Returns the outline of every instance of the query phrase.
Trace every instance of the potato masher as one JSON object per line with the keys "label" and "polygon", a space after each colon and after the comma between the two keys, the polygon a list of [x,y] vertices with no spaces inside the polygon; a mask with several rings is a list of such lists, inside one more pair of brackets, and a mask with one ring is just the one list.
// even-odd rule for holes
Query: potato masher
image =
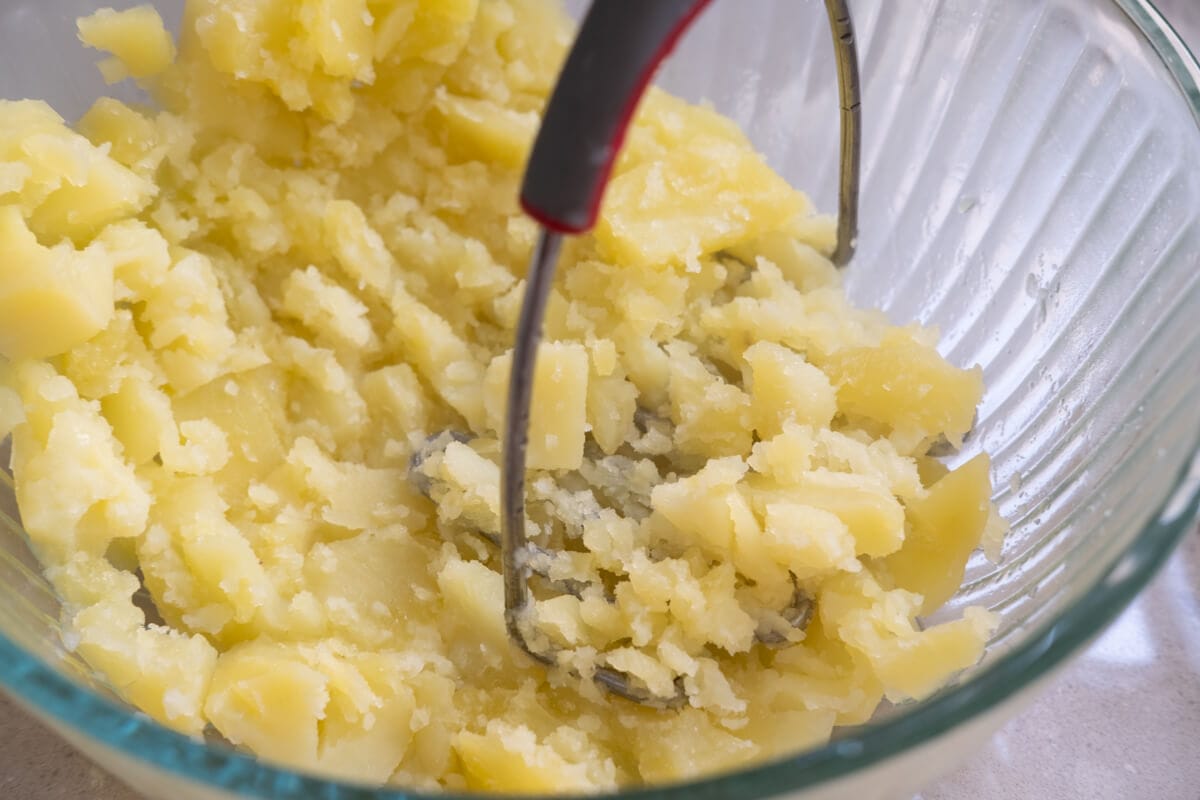
{"label": "potato masher", "polygon": [[[553,651],[533,646],[533,623],[528,613],[533,599],[528,581],[534,552],[526,538],[525,483],[526,451],[534,373],[543,318],[563,237],[588,231],[594,224],[613,163],[640,98],[659,65],[710,0],[656,0],[636,3],[625,0],[595,0],[587,13],[550,98],[526,168],[520,197],[523,210],[542,225],[531,263],[515,338],[502,445],[500,543],[503,572],[506,629],[511,639],[531,657],[549,666],[556,663]],[[853,254],[857,224],[860,153],[860,87],[853,27],[846,0],[825,0],[836,55],[841,111],[839,218],[834,262],[843,266]],[[675,697],[663,698],[633,686],[627,673],[599,665],[592,675],[597,684],[613,694],[647,705],[676,705],[685,698],[679,685]]]}

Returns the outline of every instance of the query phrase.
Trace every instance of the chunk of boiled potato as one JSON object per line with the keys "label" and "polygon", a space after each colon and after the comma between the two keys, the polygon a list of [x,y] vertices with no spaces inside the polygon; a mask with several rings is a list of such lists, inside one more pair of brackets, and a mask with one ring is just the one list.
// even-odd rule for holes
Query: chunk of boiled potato
{"label": "chunk of boiled potato", "polygon": [[27,100],[17,101],[0,100],[0,164],[10,162],[7,169],[0,169],[0,195],[20,209],[30,230],[47,245],[68,237],[78,246],[85,245],[108,224],[130,217],[144,208],[155,192],[153,184],[110,157],[105,150],[68,128],[60,116],[42,101]]}
{"label": "chunk of boiled potato", "polygon": [[437,574],[437,583],[445,609],[471,631],[474,639],[506,652],[509,646],[503,613],[505,608],[503,582],[501,575],[478,562],[450,559]]}
{"label": "chunk of boiled potato", "polygon": [[167,152],[167,142],[152,116],[141,112],[113,98],[104,97],[97,100],[78,122],[75,128],[97,147],[109,146],[109,155],[118,162],[143,175],[151,175]]}
{"label": "chunk of boiled potato", "polygon": [[217,660],[217,651],[202,635],[191,635],[166,627],[139,627],[127,629],[113,627],[106,617],[112,613],[112,601],[101,601],[75,614],[71,624],[80,637],[76,651],[94,667],[102,672],[121,694],[140,709],[168,727],[193,735],[201,734],[206,725],[202,705],[207,693],[209,680]]}
{"label": "chunk of boiled potato", "polygon": [[287,764],[310,766],[318,757],[319,721],[325,717],[330,695],[326,676],[299,658],[286,645],[252,642],[224,651],[217,660],[204,710],[209,720],[233,744],[246,746],[263,758]]}
{"label": "chunk of boiled potato", "polygon": [[756,343],[745,351],[744,356],[750,368],[751,380],[751,417],[755,430],[762,439],[769,439],[782,431],[784,422],[791,421],[820,428],[828,426],[837,411],[837,396],[826,374],[811,364],[800,354],[779,344],[764,341]]}
{"label": "chunk of boiled potato", "polygon": [[43,358],[58,355],[88,340],[106,327],[113,314],[113,266],[103,248],[92,246],[80,253],[67,241],[49,247],[43,246],[26,224],[18,207],[0,205],[0,241],[5,242],[0,258],[0,355],[10,359]]}
{"label": "chunk of boiled potato", "polygon": [[466,419],[469,427],[481,433],[485,425],[484,393],[479,390],[486,385],[485,368],[476,360],[468,343],[457,335],[447,321],[398,285],[391,295],[390,307],[396,319],[395,331],[403,344],[409,361],[429,383],[442,399]]}
{"label": "chunk of boiled potato", "polygon": [[850,348],[831,354],[824,367],[837,389],[838,404],[843,412],[868,418],[886,424],[911,447],[943,433],[955,445],[961,444],[962,437],[972,426],[976,408],[983,393],[982,370],[978,367],[965,370],[952,366],[931,346],[921,343],[906,331],[894,330],[886,333],[878,347]]}
{"label": "chunk of boiled potato", "polygon": [[175,49],[171,36],[165,29],[162,18],[154,7],[148,4],[120,11],[105,7],[91,15],[77,20],[79,38],[87,45],[113,54],[114,58],[101,63],[101,71],[108,83],[114,83],[127,77],[144,78],[159,74],[167,69],[175,59]]}
{"label": "chunk of boiled potato", "polygon": [[144,378],[131,376],[124,380],[116,392],[101,399],[102,410],[116,437],[123,445],[126,458],[136,467],[148,462],[161,452],[164,441],[171,437],[178,437],[176,425],[169,400],[166,395]]}
{"label": "chunk of boiled potato", "polygon": [[28,421],[14,431],[12,465],[23,522],[42,559],[55,563],[74,550],[101,555],[114,539],[136,537],[144,531],[151,498],[122,454],[122,449],[95,402],[80,400],[69,380],[59,375],[48,364],[32,364],[19,370],[16,379]]}
{"label": "chunk of boiled potato", "polygon": [[[540,344],[534,374],[527,456],[527,469],[578,469],[582,462],[585,434],[589,363],[586,349],[578,343],[556,342]],[[511,351],[493,359],[487,369],[483,387],[488,429],[499,432],[504,430],[512,355]]]}
{"label": "chunk of boiled potato", "polygon": [[978,607],[968,608],[961,619],[920,630],[913,624],[920,607],[921,596],[900,589],[884,590],[870,569],[852,575],[843,573],[823,582],[818,595],[817,607],[823,624],[849,646],[866,657],[890,700],[920,699],[943,685],[955,673],[976,663],[997,623],[996,615]]}
{"label": "chunk of boiled potato", "polygon": [[594,232],[601,255],[620,264],[662,266],[707,254],[779,228],[802,211],[807,202],[768,166],[761,157],[747,147],[722,140],[701,141],[681,146],[615,176],[607,188],[602,213]]}
{"label": "chunk of boiled potato", "polygon": [[509,793],[543,793],[586,790],[592,786],[586,765],[570,763],[546,743],[540,742],[534,732],[527,727],[502,720],[491,720],[482,734],[464,730],[457,736],[454,745],[463,765],[469,788],[476,790]]}
{"label": "chunk of boiled potato", "polygon": [[840,274],[835,266],[824,254],[811,244],[800,241],[795,237],[781,232],[771,232],[755,240],[734,246],[729,249],[730,254],[748,264],[754,264],[760,256],[776,266],[787,280],[801,290],[807,292],[826,287],[840,286]]}
{"label": "chunk of boiled potato", "polygon": [[768,552],[801,580],[836,570],[856,572],[861,568],[855,554],[855,540],[846,524],[836,515],[829,511],[793,502],[776,502],[767,504],[764,528]]}
{"label": "chunk of boiled potato", "polygon": [[676,713],[646,720],[634,728],[633,735],[635,739],[639,773],[645,781],[664,782],[676,779],[691,778],[731,768],[754,758],[760,752],[756,743],[742,738],[718,725],[712,717],[697,709],[686,708]]}
{"label": "chunk of boiled potato", "polygon": [[922,699],[946,684],[954,674],[975,664],[998,623],[996,615],[980,607],[969,607],[964,612],[963,618],[940,624],[922,631],[914,638],[892,638],[882,641],[879,647],[868,649],[868,656],[877,675],[884,686],[887,697],[894,702],[910,699]]}
{"label": "chunk of boiled potato", "polygon": [[693,537],[711,551],[724,555],[732,553],[735,531],[731,507],[736,504],[737,484],[746,473],[747,467],[743,460],[734,456],[711,460],[696,474],[671,482],[655,486],[651,494],[651,505],[655,512],[660,514],[682,532]]}
{"label": "chunk of boiled potato", "polygon": [[586,405],[588,422],[591,426],[591,432],[596,442],[606,454],[614,454],[630,436],[634,429],[634,419],[637,406],[638,392],[635,386],[623,377],[613,374],[602,376],[594,374],[589,379]]}
{"label": "chunk of boiled potato", "polygon": [[131,597],[139,586],[135,574],[117,569],[106,558],[77,553],[65,565],[49,568],[47,575],[65,600],[80,609],[70,615],[67,625],[77,641],[75,651],[104,674],[108,680],[123,696],[166,726],[193,735],[201,733],[206,723],[201,709],[218,652],[201,636],[186,634],[158,626],[146,627],[143,612],[133,604]]}
{"label": "chunk of boiled potato", "polygon": [[991,487],[989,474],[990,462],[986,454],[981,454],[933,483],[927,496],[910,502],[906,509],[908,528],[903,547],[887,557],[884,563],[896,586],[923,595],[922,613],[929,614],[944,604],[960,588],[969,554],[979,545],[989,519]]}
{"label": "chunk of boiled potato", "polygon": [[742,389],[709,370],[683,343],[673,342],[666,347],[669,357],[669,388],[672,421],[676,422],[675,445],[685,454],[712,457],[749,455],[752,446],[751,415],[751,399]]}
{"label": "chunk of boiled potato", "polygon": [[760,479],[751,482],[750,494],[761,514],[770,503],[781,501],[815,507],[832,513],[845,523],[855,541],[855,554],[870,556],[884,556],[899,549],[904,539],[904,510],[883,481],[874,476],[815,470],[803,475],[785,487],[778,487]]}
{"label": "chunk of boiled potato", "polygon": [[818,614],[806,625],[804,640],[776,654],[773,666],[778,673],[755,683],[751,690],[758,707],[776,710],[805,709],[832,712],[838,725],[863,724],[874,714],[883,696],[883,689],[867,658],[825,628]]}
{"label": "chunk of boiled potato", "polygon": [[440,114],[452,147],[462,157],[487,163],[493,163],[516,169],[525,162],[537,130],[539,118],[535,112],[522,112],[507,108],[487,100],[457,96],[440,87],[435,94],[434,107]]}

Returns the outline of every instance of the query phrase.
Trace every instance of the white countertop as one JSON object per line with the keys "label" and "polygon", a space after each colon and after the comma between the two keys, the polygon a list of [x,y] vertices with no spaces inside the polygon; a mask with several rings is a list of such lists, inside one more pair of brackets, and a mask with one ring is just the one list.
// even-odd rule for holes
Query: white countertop
{"label": "white countertop", "polygon": [[[1200,533],[1190,534],[1151,585],[1100,639],[1074,660],[1027,711],[1002,728],[978,757],[920,794],[917,800],[1135,800],[1200,800]],[[16,800],[136,800],[140,799],[0,696],[0,798]],[[1157,5],[1193,45],[1200,47],[1200,0],[1157,0]]]}

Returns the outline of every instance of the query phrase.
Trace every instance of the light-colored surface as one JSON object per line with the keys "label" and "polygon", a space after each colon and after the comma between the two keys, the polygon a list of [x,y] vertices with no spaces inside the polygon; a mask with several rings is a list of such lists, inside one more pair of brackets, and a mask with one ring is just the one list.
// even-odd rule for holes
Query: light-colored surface
{"label": "light-colored surface", "polygon": [[[923,800],[939,800],[1032,797],[1060,800],[1149,797],[1171,800],[1200,800],[1200,584],[1200,534],[1192,534],[1153,584],[1104,636],[1066,670],[1032,708],[1003,728],[973,762],[922,793]],[[39,800],[86,797],[96,800],[135,800],[135,796],[0,697],[0,797]],[[1160,5],[1194,43],[1200,40],[1200,6],[1193,0],[1161,0]]]}

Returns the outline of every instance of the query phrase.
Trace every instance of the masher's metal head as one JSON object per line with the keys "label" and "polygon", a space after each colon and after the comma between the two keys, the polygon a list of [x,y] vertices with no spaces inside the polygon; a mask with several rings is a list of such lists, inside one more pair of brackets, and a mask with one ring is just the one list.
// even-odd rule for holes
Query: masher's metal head
{"label": "masher's metal head", "polygon": [[[657,67],[709,0],[657,0],[653,3],[630,4],[619,0],[595,0],[586,16],[551,97],[526,168],[521,195],[522,207],[543,226],[533,253],[515,338],[506,418],[502,441],[500,543],[504,585],[506,630],[515,644],[536,660],[551,667],[560,663],[547,637],[538,632],[531,611],[533,600],[529,579],[539,558],[527,539],[525,497],[526,452],[533,379],[544,314],[564,234],[582,233],[592,227],[611,168],[636,104]],[[845,0],[825,0],[837,62],[841,116],[838,240],[832,259],[841,267],[852,257],[857,229],[861,141],[859,73],[852,22]],[[677,679],[673,695],[663,696],[639,687],[628,674],[602,665],[591,674],[596,683],[609,692],[638,703],[656,706],[677,706],[686,700],[682,681]],[[812,601],[797,588],[789,607],[780,616],[794,627],[805,627],[812,613]],[[786,638],[777,632],[758,636],[767,645],[785,644]]]}

